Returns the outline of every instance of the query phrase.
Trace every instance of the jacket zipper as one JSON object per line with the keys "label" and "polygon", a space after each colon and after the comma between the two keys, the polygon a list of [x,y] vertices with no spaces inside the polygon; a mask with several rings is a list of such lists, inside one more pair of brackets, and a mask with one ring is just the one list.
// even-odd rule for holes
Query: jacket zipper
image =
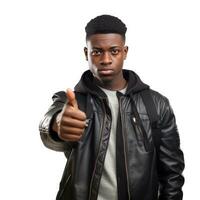
{"label": "jacket zipper", "polygon": [[145,134],[142,130],[140,126],[140,124],[138,124],[138,122],[136,118],[137,117],[133,117],[133,122],[136,129],[136,134],[137,132],[138,131],[142,138],[143,143],[144,147],[146,150],[147,152],[149,149],[149,147],[147,143],[147,138]]}
{"label": "jacket zipper", "polygon": [[[95,173],[96,166],[97,162],[97,158],[99,157],[100,148],[102,140],[102,131],[106,121],[106,119],[105,115],[104,115],[103,116],[103,122],[100,130],[101,138],[100,136],[100,141],[98,149],[97,157],[96,158],[95,165],[92,176],[90,184],[89,197],[88,199],[91,200],[92,185]],[[104,114],[105,114],[106,114],[105,106],[103,101],[102,100]]]}
{"label": "jacket zipper", "polygon": [[[128,200],[130,200],[130,191],[129,184],[128,171],[127,162],[127,158],[125,148],[126,145],[125,140],[123,132],[122,134],[124,147],[123,150],[124,150],[125,164],[126,177],[127,181],[127,185],[128,189],[127,187],[128,191]],[[122,115],[123,117],[121,107],[121,99],[120,97],[119,104],[119,111],[120,109],[121,121],[122,119]],[[123,123],[121,122],[122,127],[123,125]],[[123,128],[122,129],[123,131]]]}
{"label": "jacket zipper", "polygon": [[139,132],[139,133],[142,137],[143,140],[144,138],[144,136],[140,127],[136,119],[136,117],[131,118],[133,119],[133,121],[134,125],[137,130],[135,130]]}

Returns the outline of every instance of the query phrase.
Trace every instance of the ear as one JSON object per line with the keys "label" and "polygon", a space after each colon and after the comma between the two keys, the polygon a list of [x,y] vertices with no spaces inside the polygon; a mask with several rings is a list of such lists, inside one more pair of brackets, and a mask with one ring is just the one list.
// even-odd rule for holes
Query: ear
{"label": "ear", "polygon": [[128,49],[128,46],[124,46],[124,61],[127,57]]}
{"label": "ear", "polygon": [[88,50],[85,46],[84,48],[84,52],[86,60],[87,62],[88,60]]}

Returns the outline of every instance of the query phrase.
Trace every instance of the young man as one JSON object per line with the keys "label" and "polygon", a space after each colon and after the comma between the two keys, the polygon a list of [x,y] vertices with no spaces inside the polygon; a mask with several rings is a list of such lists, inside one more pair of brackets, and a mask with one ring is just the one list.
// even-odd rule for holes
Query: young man
{"label": "young man", "polygon": [[[107,15],[101,15],[91,20],[86,27],[86,42],[87,46],[84,50],[86,58],[88,62],[90,70],[84,72],[79,82],[75,87],[75,93],[69,89],[65,92],[58,92],[53,97],[54,102],[46,114],[40,125],[40,133],[44,145],[51,149],[64,152],[67,158],[67,162],[60,185],[59,191],[57,195],[57,200],[156,200],[182,200],[182,187],[184,180],[182,173],[184,166],[183,152],[180,149],[179,137],[174,115],[169,103],[168,99],[157,92],[150,89],[148,85],[144,84],[135,72],[128,70],[123,70],[123,63],[127,56],[128,48],[125,44],[125,34],[127,29],[124,23],[119,19],[113,16]],[[157,120],[153,125],[148,111],[155,108]],[[144,96],[145,91],[150,95]],[[147,104],[152,100],[153,104]]]}

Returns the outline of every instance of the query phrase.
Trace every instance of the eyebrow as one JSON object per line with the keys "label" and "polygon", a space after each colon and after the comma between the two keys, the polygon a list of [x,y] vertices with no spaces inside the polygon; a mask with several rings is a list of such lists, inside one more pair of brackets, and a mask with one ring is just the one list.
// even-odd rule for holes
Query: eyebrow
{"label": "eyebrow", "polygon": [[[117,46],[113,46],[108,49],[121,48],[123,47],[119,46],[115,45]],[[98,47],[94,47],[96,46],[92,47],[92,49],[102,50],[104,48]]]}

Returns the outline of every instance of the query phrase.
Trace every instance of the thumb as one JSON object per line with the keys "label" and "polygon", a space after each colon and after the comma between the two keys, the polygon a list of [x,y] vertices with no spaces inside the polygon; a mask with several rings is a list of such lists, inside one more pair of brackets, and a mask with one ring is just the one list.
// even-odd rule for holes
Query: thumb
{"label": "thumb", "polygon": [[66,94],[68,100],[67,104],[77,109],[78,109],[78,106],[77,101],[75,97],[75,93],[70,89],[67,89]]}

